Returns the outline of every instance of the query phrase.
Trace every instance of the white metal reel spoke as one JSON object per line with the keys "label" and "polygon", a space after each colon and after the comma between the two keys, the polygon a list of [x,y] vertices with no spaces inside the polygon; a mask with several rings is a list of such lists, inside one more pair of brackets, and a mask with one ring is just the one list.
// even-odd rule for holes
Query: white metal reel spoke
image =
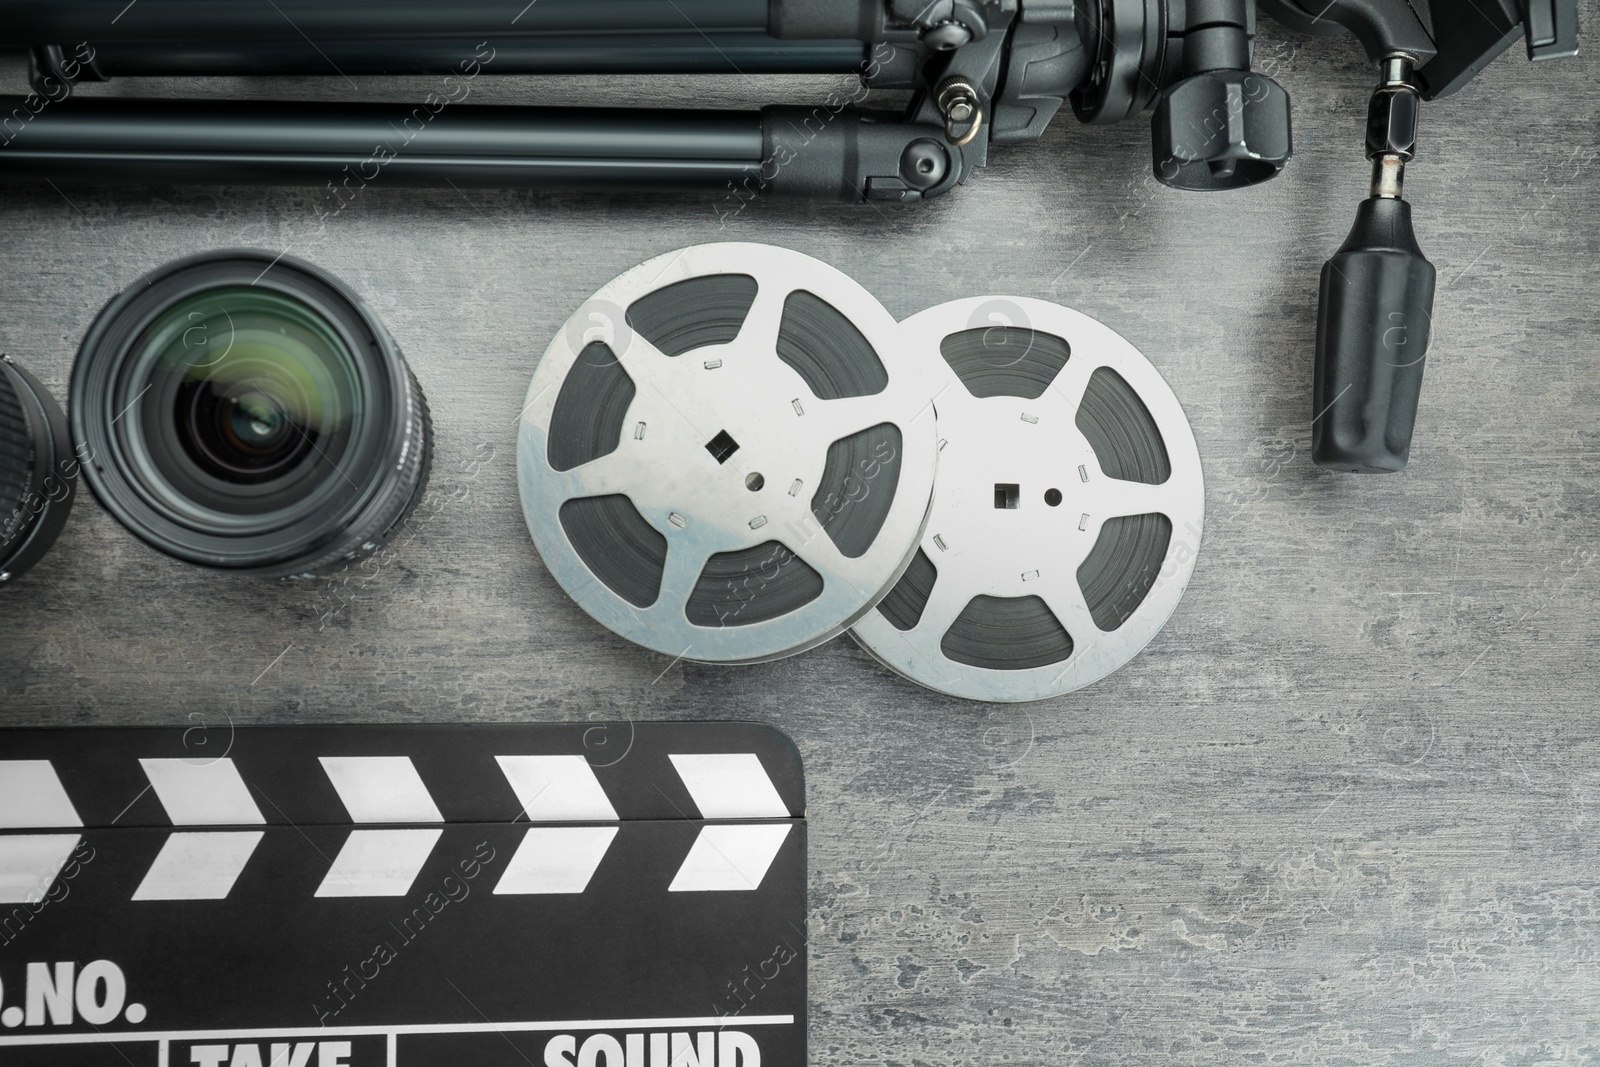
{"label": "white metal reel spoke", "polygon": [[763,272],[756,275],[757,293],[741,327],[736,342],[741,349],[763,358],[769,355],[775,360],[779,334],[788,299],[794,289],[775,273]]}
{"label": "white metal reel spoke", "polygon": [[686,606],[712,553],[700,549],[685,540],[670,543],[662,575],[658,598],[649,610],[672,617],[684,617]]}
{"label": "white metal reel spoke", "polygon": [[1065,418],[1075,421],[1077,412],[1094,372],[1107,364],[1103,358],[1097,358],[1095,353],[1074,346],[1068,360],[1038,403],[1054,403],[1064,405],[1061,410]]}
{"label": "white metal reel spoke", "polygon": [[1100,632],[1074,571],[1070,580],[1054,582],[1047,593],[1042,597],[1052,612],[1074,641],[1075,651],[1094,639]]}
{"label": "white metal reel spoke", "polygon": [[637,482],[637,475],[630,457],[625,451],[618,449],[567,471],[550,473],[561,484],[561,494],[566,499],[624,494]]}
{"label": "white metal reel spoke", "polygon": [[[1027,701],[1058,696],[1097,681],[1132,659],[1154,637],[1175,609],[1192,570],[1203,518],[1203,487],[1194,439],[1177,401],[1154,367],[1120,336],[1084,315],[1041,301],[1007,297],[979,297],[932,308],[902,323],[902,342],[937,401],[941,448],[935,499],[921,548],[937,575],[917,626],[901,632],[885,613],[910,611],[909,590],[927,587],[926,568],[913,562],[912,581],[856,624],[854,635],[880,662],[917,683],[955,696],[994,701]],[[1167,453],[1172,474],[1159,486],[1105,476],[1103,463],[1128,464],[1130,456],[1101,457],[1076,420],[1091,380],[1102,366],[1115,372],[1145,406],[1151,419],[1118,428],[1140,442],[1141,455]],[[1042,365],[987,363],[981,351],[946,360],[943,343],[981,324],[998,304],[1034,330],[1066,341],[1071,353],[1049,388],[1032,399]],[[1164,554],[1145,524],[1119,524],[1112,535],[1123,538],[1111,552],[1096,551],[1109,518],[1152,513],[1166,514],[1174,530]],[[974,625],[964,625],[947,654],[943,641],[970,604]],[[1096,611],[1125,619],[1114,632],[1102,631],[1095,622]],[[982,385],[980,398],[961,381],[957,366]],[[1079,569],[1086,567],[1091,593],[1080,582]]]}
{"label": "white metal reel spoke", "polygon": [[[802,417],[812,422],[817,433],[831,441],[837,441],[886,422],[884,405],[876,395],[822,401],[809,397],[800,399],[805,412]],[[937,417],[931,401],[913,416],[915,421],[932,424]]]}
{"label": "white metal reel spoke", "polygon": [[976,593],[972,590],[962,588],[960,582],[940,580],[935,582],[932,592],[913,630],[922,641],[931,641],[935,647],[939,644]]}
{"label": "white metal reel spoke", "polygon": [[885,589],[881,575],[873,574],[865,581],[859,561],[850,559],[842,554],[830,536],[818,526],[811,526],[812,536],[805,538],[778,538],[796,558],[830,580],[847,584],[859,594],[864,603],[874,603]]}
{"label": "white metal reel spoke", "polygon": [[1097,522],[1116,517],[1158,513],[1171,517],[1182,495],[1181,487],[1173,486],[1171,481],[1158,485],[1108,478],[1102,475],[1085,485],[1082,510]]}
{"label": "white metal reel spoke", "polygon": [[624,327],[620,337],[621,342],[610,346],[620,365],[634,381],[637,386],[642,368],[652,366],[669,358],[647,339],[629,327]]}

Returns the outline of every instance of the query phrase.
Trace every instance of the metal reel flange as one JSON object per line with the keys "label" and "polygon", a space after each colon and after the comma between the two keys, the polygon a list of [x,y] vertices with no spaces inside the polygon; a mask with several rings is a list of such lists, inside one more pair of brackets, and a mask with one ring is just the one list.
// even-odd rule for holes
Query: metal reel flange
{"label": "metal reel flange", "polygon": [[917,358],[938,410],[940,454],[935,501],[921,546],[902,581],[852,631],[859,642],[885,665],[923,686],[956,696],[991,701],[1028,701],[1057,696],[1090,684],[1127,663],[1151,640],[1175,610],[1195,565],[1203,525],[1204,491],[1197,446],[1180,405],[1155,368],[1125,339],[1092,318],[1047,302],[1022,298],[982,297],[948,302],[903,322],[905,348]]}
{"label": "metal reel flange", "polygon": [[519,482],[525,514],[540,555],[562,588],[600,623],[630,640],[670,656],[715,663],[757,662],[814,647],[849,627],[897,581],[917,549],[930,505],[937,452],[934,412],[918,361],[906,359],[899,325],[868,292],[841,272],[799,253],[765,245],[730,243],[691,247],[650,260],[615,279],[579,308],[544,353],[530,386],[519,432]]}

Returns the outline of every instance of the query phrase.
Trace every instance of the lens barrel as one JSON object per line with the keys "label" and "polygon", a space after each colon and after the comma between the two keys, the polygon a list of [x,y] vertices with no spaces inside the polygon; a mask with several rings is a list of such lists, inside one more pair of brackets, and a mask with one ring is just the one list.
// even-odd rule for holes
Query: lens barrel
{"label": "lens barrel", "polygon": [[426,489],[433,434],[425,399],[392,337],[352,291],[324,271],[286,256],[241,250],[204,254],[158,268],[115,298],[101,311],[84,340],[72,378],[72,426],[89,482],[99,500],[132,532],[162,552],[195,564],[263,577],[313,577],[373,554],[400,528]]}
{"label": "lens barrel", "polygon": [[64,527],[76,493],[78,463],[72,453],[66,418],[61,408],[38,379],[7,357],[0,356],[0,588],[12,582],[45,555]]}

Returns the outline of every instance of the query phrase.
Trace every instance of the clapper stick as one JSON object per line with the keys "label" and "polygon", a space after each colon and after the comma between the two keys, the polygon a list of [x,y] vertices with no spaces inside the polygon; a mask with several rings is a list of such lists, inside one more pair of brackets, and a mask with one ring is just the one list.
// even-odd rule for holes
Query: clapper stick
{"label": "clapper stick", "polygon": [[797,1067],[805,1062],[805,821],[802,765],[791,743],[776,731],[749,724],[597,724],[508,726],[5,730],[0,763],[0,1060],[10,1067],[50,1064],[243,1067],[361,1067],[451,1064],[564,1067]]}

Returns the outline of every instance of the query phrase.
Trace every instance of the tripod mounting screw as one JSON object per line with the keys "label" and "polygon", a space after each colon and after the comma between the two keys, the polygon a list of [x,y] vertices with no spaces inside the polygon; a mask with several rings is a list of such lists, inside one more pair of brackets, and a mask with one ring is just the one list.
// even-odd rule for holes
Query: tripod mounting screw
{"label": "tripod mounting screw", "polygon": [[1194,74],[1162,92],[1153,115],[1153,161],[1157,178],[1168,186],[1185,190],[1206,191],[1241,188],[1268,180],[1280,173],[1293,154],[1289,95],[1277,82],[1259,72],[1223,69]]}
{"label": "tripod mounting screw", "polygon": [[1414,158],[1418,127],[1420,93],[1413,80],[1413,64],[1408,57],[1397,56],[1385,59],[1382,65],[1382,80],[1372,96],[1369,106],[1366,152],[1369,159],[1377,159],[1383,156],[1394,156],[1407,163]]}

